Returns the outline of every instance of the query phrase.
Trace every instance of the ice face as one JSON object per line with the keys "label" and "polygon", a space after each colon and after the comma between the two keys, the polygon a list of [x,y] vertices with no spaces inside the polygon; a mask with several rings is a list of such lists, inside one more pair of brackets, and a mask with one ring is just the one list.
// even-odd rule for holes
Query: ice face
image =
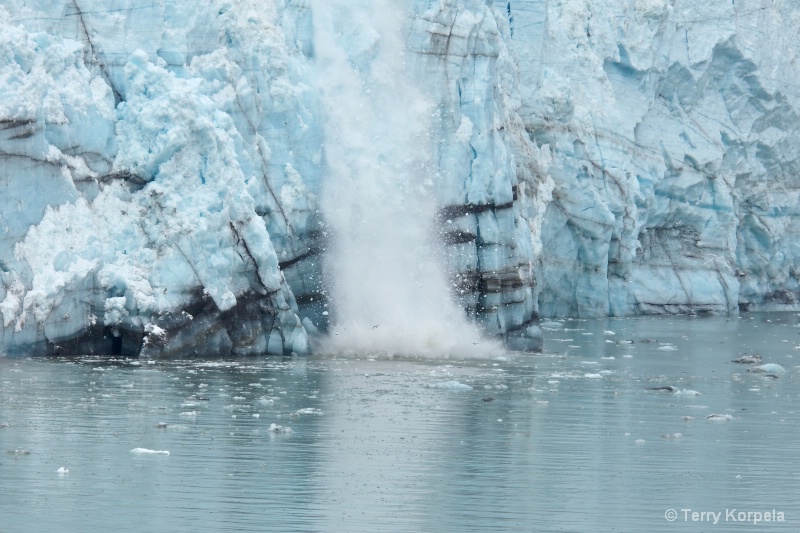
{"label": "ice face", "polygon": [[797,264],[797,116],[797,33],[789,29],[800,17],[800,7],[792,2],[767,6],[752,1],[691,3],[656,0],[565,2],[510,1],[494,3],[508,14],[511,35],[510,46],[519,63],[520,116],[538,147],[548,146],[554,156],[547,170],[555,185],[540,233],[543,250],[537,283],[540,312],[548,316],[586,316],[689,312],[736,312],[739,307],[769,309],[795,305],[798,297]]}
{"label": "ice face", "polygon": [[[265,9],[250,2],[233,6],[223,3],[198,11],[188,4],[133,9],[134,4],[19,2],[1,14],[0,79],[8,89],[0,103],[2,121],[2,206],[0,222],[7,237],[2,242],[2,350],[53,353],[77,351],[157,356],[308,352],[308,341],[293,293],[285,279],[310,251],[320,142],[311,128],[314,114],[307,108],[299,62],[304,7]],[[281,22],[293,30],[290,42],[282,32]],[[315,287],[307,275],[298,288]],[[43,16],[45,12],[63,14],[61,19]]]}
{"label": "ice face", "polygon": [[[384,24],[361,9],[359,31],[341,31],[336,40],[356,73],[363,73],[384,53],[389,34],[404,36],[402,65],[393,65],[423,96],[415,106],[399,100],[415,119],[384,134],[400,148],[383,154],[398,159],[405,139],[419,131],[413,164],[427,169],[417,184],[445,266],[444,282],[456,304],[489,334],[503,336],[513,348],[535,349],[540,338],[536,316],[590,316],[684,312],[723,312],[794,305],[798,294],[797,92],[798,6],[788,2],[764,7],[754,1],[695,3],[655,0],[535,2],[528,0],[411,0],[391,4],[404,14]],[[336,164],[361,159],[331,125],[331,105],[315,25],[320,16],[335,18],[359,5],[332,3],[323,10],[304,0],[139,3],[131,0],[7,0],[0,13],[0,352],[116,352],[162,356],[195,353],[300,353],[309,350],[304,324],[325,330],[327,311],[337,314],[322,275],[336,278],[334,226],[322,220],[343,176]]]}

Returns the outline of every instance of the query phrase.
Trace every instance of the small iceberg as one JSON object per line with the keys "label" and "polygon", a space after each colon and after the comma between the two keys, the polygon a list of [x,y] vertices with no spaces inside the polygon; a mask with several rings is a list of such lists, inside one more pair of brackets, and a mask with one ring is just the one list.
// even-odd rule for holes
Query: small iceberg
{"label": "small iceberg", "polygon": [[56,469],[56,473],[62,476],[69,474],[69,469],[66,468],[62,466],[57,471]]}
{"label": "small iceberg", "polygon": [[157,450],[153,450],[145,448],[135,448],[129,451],[131,453],[139,455],[158,455],[169,456],[171,452],[167,451]]}
{"label": "small iceberg", "polygon": [[753,367],[748,369],[749,372],[756,373],[781,374],[783,374],[786,372],[785,368],[778,364],[773,364],[765,364]]}
{"label": "small iceberg", "polygon": [[670,344],[667,344],[660,346],[656,349],[659,351],[676,351],[679,349],[675,346]]}
{"label": "small iceberg", "polygon": [[472,387],[466,384],[453,380],[449,380],[428,385],[429,388],[437,388],[455,390],[472,390]]}
{"label": "small iceberg", "polygon": [[747,354],[740,357],[736,359],[732,360],[732,362],[740,364],[760,364],[762,361],[762,357],[758,352],[753,354]]}
{"label": "small iceberg", "polygon": [[271,432],[276,433],[287,434],[292,433],[292,429],[289,427],[281,426],[274,423],[271,423],[271,424],[268,429]]}
{"label": "small iceberg", "polygon": [[732,415],[728,414],[711,414],[706,417],[707,420],[712,421],[729,421],[733,419]]}
{"label": "small iceberg", "polygon": [[304,408],[296,411],[296,414],[301,415],[316,415],[320,416],[324,414],[323,411],[317,408]]}

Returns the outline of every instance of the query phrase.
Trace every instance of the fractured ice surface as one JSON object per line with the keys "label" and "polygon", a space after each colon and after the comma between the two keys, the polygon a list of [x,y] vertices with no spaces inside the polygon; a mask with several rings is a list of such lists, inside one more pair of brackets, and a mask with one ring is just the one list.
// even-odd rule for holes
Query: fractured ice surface
{"label": "fractured ice surface", "polygon": [[[453,299],[489,334],[504,337],[512,348],[535,349],[541,339],[536,318],[792,308],[800,296],[798,85],[800,5],[794,2],[651,0],[398,0],[410,71],[429,105],[429,178],[420,185],[435,204],[433,221]],[[175,0],[145,4],[129,0],[4,0],[0,14],[0,352],[49,353],[117,353],[163,356],[308,352],[307,330],[325,329],[327,317],[324,257],[331,243],[321,212],[322,187],[339,155],[325,113],[315,34],[315,3],[304,0],[213,0],[199,4]],[[361,32],[343,32],[338,39],[354,69],[368,70],[387,42],[383,26],[362,17]],[[403,137],[385,124],[386,143]]]}
{"label": "fractured ice surface", "polygon": [[795,2],[765,4],[752,0],[703,2],[654,0],[622,0],[556,1],[513,0],[494,3],[508,12],[511,34],[510,45],[520,69],[520,115],[537,146],[550,149],[554,155],[547,171],[554,184],[542,227],[541,269],[537,278],[539,309],[543,316],[589,316],[689,312],[735,312],[738,307],[772,309],[798,303],[798,154],[798,33],[792,29],[800,19],[800,6]]}

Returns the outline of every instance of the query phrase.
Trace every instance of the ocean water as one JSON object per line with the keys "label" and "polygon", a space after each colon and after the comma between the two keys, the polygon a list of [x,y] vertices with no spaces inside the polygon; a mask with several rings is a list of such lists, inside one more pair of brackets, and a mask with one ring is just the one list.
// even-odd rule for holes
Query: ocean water
{"label": "ocean water", "polygon": [[[0,357],[0,532],[172,531],[399,532],[800,531],[800,315],[789,313],[745,315],[739,318],[662,318],[545,322],[545,354],[469,360],[360,357],[261,358],[232,360],[144,361],[89,357],[74,359],[25,359]],[[758,352],[766,363],[782,366],[761,374],[731,359]],[[133,453],[138,448],[170,454]]]}

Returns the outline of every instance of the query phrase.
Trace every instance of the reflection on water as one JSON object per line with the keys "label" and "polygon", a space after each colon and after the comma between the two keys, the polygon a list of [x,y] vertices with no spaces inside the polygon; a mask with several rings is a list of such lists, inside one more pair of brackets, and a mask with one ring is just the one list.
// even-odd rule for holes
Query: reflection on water
{"label": "reflection on water", "polygon": [[[85,358],[78,360],[0,358],[0,532],[75,531],[443,531],[599,531],[800,530],[800,465],[798,440],[800,361],[800,317],[792,313],[725,319],[659,318],[545,323],[546,354],[485,361],[430,361],[323,358],[158,362]],[[784,523],[740,524],[725,520],[725,510],[783,512]],[[754,351],[786,371],[756,374],[730,360]],[[723,512],[718,526],[696,522],[681,510]],[[169,455],[133,454],[134,448],[169,451]],[[674,523],[664,519],[668,508],[679,511]],[[729,415],[730,420],[707,421],[709,414]],[[273,423],[292,432],[269,430]]]}

